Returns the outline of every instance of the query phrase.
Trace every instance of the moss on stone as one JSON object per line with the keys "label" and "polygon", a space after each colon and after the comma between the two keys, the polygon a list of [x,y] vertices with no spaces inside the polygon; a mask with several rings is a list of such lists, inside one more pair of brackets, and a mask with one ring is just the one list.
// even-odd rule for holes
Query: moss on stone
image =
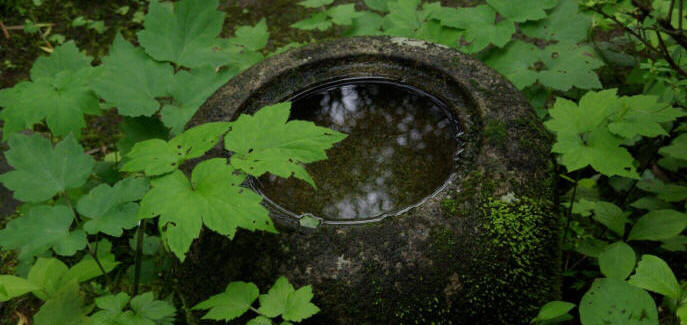
{"label": "moss on stone", "polygon": [[488,121],[484,129],[484,133],[483,134],[486,141],[493,145],[503,144],[507,137],[507,132],[505,123],[499,120],[493,119]]}

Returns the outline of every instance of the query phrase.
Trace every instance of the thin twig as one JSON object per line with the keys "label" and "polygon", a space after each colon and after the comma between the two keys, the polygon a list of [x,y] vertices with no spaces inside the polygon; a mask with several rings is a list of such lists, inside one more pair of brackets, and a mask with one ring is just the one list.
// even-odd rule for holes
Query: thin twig
{"label": "thin twig", "polygon": [[146,219],[141,219],[139,229],[138,229],[136,250],[135,255],[134,285],[133,292],[133,296],[136,296],[138,293],[141,269],[142,259],[142,249],[145,231]]}
{"label": "thin twig", "polygon": [[3,33],[6,38],[6,39],[10,39],[10,36],[8,31],[5,26],[2,22],[1,20],[0,22],[0,29],[1,29]]}
{"label": "thin twig", "polygon": [[107,284],[109,288],[111,281],[109,277],[109,276],[104,268],[101,263],[98,257],[97,256],[97,248],[98,242],[96,242],[95,252],[91,249],[90,242],[88,245],[88,252],[94,260],[102,273],[104,276]]}
{"label": "thin twig", "polygon": [[[672,19],[673,13],[673,9],[675,4],[675,0],[671,0],[668,13],[666,19],[669,21],[673,20]],[[683,1],[681,0],[680,0],[681,2]]]}
{"label": "thin twig", "polygon": [[681,69],[681,67],[674,61],[672,57],[669,53],[666,45],[661,34],[661,32],[656,31],[656,34],[658,38],[660,47],[663,53],[664,58],[677,72],[685,77],[687,77],[687,72]]}
{"label": "thin twig", "polygon": [[567,212],[566,215],[567,220],[566,221],[566,226],[564,232],[563,239],[562,239],[564,244],[565,243],[567,239],[567,237],[569,230],[572,217],[572,212],[578,186],[578,178],[580,177],[576,173],[575,178],[573,192],[571,196],[569,207]]}
{"label": "thin twig", "polygon": [[[7,30],[23,30],[25,27],[25,25],[13,25],[11,26],[5,26],[3,27]],[[52,23],[40,23],[38,24],[34,24],[35,27],[40,27],[38,28],[47,27],[52,27],[56,25]]]}

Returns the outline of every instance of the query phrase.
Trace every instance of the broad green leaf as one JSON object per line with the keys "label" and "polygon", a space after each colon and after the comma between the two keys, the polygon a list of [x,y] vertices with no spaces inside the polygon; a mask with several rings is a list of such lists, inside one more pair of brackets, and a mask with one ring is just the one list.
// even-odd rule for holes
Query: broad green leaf
{"label": "broad green leaf", "polygon": [[126,155],[127,160],[123,165],[121,169],[128,172],[144,171],[147,176],[152,176],[161,175],[176,170],[181,163],[186,160],[200,157],[204,154],[219,142],[219,138],[229,129],[229,123],[225,122],[214,122],[203,124],[190,129],[172,139],[168,142],[160,139],[153,139],[140,142],[134,145],[131,151]]}
{"label": "broad green leaf", "polygon": [[644,191],[657,194],[657,198],[667,202],[678,202],[687,199],[687,186],[684,186],[671,183],[667,184],[656,178],[651,174],[647,175],[645,174],[640,182],[637,183],[637,187]]}
{"label": "broad green leaf", "polygon": [[75,217],[71,209],[61,205],[55,206],[33,206],[26,215],[10,221],[4,230],[0,230],[0,245],[5,249],[16,249],[20,251],[20,257],[36,256],[51,247],[57,254],[64,256],[70,256],[86,246],[86,233],[80,229],[69,231]]}
{"label": "broad green leaf", "polygon": [[324,12],[319,12],[314,14],[310,17],[299,21],[289,26],[296,29],[309,30],[314,30],[316,29],[321,31],[325,31],[332,26],[332,22],[328,18],[327,14]]}
{"label": "broad green leaf", "polygon": [[518,89],[522,89],[535,83],[538,78],[538,72],[534,69],[534,65],[538,60],[538,53],[539,49],[533,45],[519,40],[515,40],[507,45],[503,50],[498,51],[494,51],[485,59],[485,63],[502,74],[512,82]]}
{"label": "broad green leaf", "polygon": [[666,209],[651,211],[640,218],[635,224],[629,234],[628,240],[652,240],[659,241],[673,237],[681,233],[687,226],[687,215],[674,210]]}
{"label": "broad green leaf", "polygon": [[[164,140],[168,139],[169,131],[157,117],[134,117],[136,118],[125,117],[119,126],[119,130],[123,136],[117,143],[117,148],[122,156],[126,155],[133,147],[136,143],[155,138]],[[164,108],[162,114],[164,120]]]}
{"label": "broad green leaf", "polygon": [[82,197],[78,203],[77,210],[81,216],[89,219],[83,225],[84,230],[90,234],[96,234],[100,232],[112,236],[118,237],[122,235],[124,229],[130,229],[136,226],[139,220],[137,216],[138,208],[138,204],[133,202],[141,199],[148,189],[148,181],[144,178],[129,177],[122,180],[112,187],[106,184],[101,184],[90,191],[87,195]]}
{"label": "broad green leaf", "polygon": [[647,196],[639,199],[631,204],[631,206],[637,209],[652,210],[667,209],[671,208],[671,204],[667,202],[656,197],[651,196]]}
{"label": "broad green leaf", "polygon": [[384,22],[384,18],[377,14],[373,12],[367,11],[361,11],[359,16],[353,19],[353,24],[349,30],[344,34],[347,36],[358,36],[377,35],[381,35],[381,28]]}
{"label": "broad green leaf", "polygon": [[687,251],[687,236],[680,235],[663,240],[662,243],[661,248],[673,252],[682,252]]}
{"label": "broad green leaf", "polygon": [[0,275],[0,302],[4,302],[32,291],[41,289],[35,284],[25,279],[16,276],[8,275]]}
{"label": "broad green leaf", "polygon": [[174,104],[167,105],[160,111],[161,119],[165,126],[171,128],[171,135],[177,135],[183,132],[185,126],[198,109],[216,90],[227,82],[234,75],[234,71],[224,69],[217,72],[216,69],[210,66],[205,66],[188,71],[184,70],[180,71],[175,75],[174,80],[170,87],[169,92],[174,100]]}
{"label": "broad green leaf", "polygon": [[567,314],[571,309],[575,308],[575,304],[567,302],[561,301],[551,301],[542,306],[538,314],[530,323],[552,320],[558,318]]}
{"label": "broad green leaf", "polygon": [[620,241],[606,247],[599,257],[599,264],[602,274],[609,278],[624,280],[628,277],[635,267],[636,261],[636,256],[634,250],[624,242]]}
{"label": "broad green leaf", "polygon": [[102,239],[96,244],[97,248],[96,253],[100,265],[93,258],[90,254],[85,255],[82,259],[68,270],[63,276],[62,281],[66,283],[72,280],[75,280],[79,282],[84,282],[103,275],[100,266],[109,274],[119,263],[115,261],[115,257],[112,253],[112,244],[106,239]]}
{"label": "broad green leaf", "polygon": [[547,17],[546,10],[550,9],[556,6],[559,0],[521,0],[517,1],[507,0],[487,0],[487,3],[497,11],[501,15],[506,18],[516,22],[524,22],[530,20],[539,20]]}
{"label": "broad green leaf", "polygon": [[[287,121],[289,117],[291,104],[287,102],[265,107],[260,110],[253,115],[241,115],[232,125],[232,130],[225,135],[225,148],[235,153],[231,158],[231,165],[251,175],[258,177],[268,172],[278,176],[287,178],[291,176],[304,180],[314,186],[314,182],[301,164],[327,159],[325,150],[331,148],[333,144],[346,138],[345,134],[322,127],[318,127],[314,123],[307,121]],[[271,132],[260,132],[267,129]]]}
{"label": "broad green leaf", "polygon": [[86,316],[88,309],[83,300],[79,292],[79,287],[77,282],[73,281],[66,285],[44,304],[43,304],[38,312],[34,315],[33,324],[38,325],[78,325],[89,324],[90,320]]}
{"label": "broad green leaf", "polygon": [[155,98],[168,96],[168,87],[173,81],[173,69],[170,64],[157,62],[148,57],[141,48],[135,47],[118,34],[111,46],[109,56],[103,58],[103,70],[99,79],[94,81],[93,88],[99,96],[103,98],[109,105],[117,107],[119,114],[132,117],[141,116],[150,116],[158,111],[160,105]]}
{"label": "broad green leaf", "polygon": [[177,170],[171,174],[151,180],[152,188],[142,200],[139,217],[148,218],[160,215],[159,226],[167,243],[176,256],[183,261],[192,241],[197,237],[203,224],[217,232],[232,238],[238,226],[251,231],[258,230],[276,232],[266,209],[261,204],[261,196],[240,186],[246,176],[234,175],[235,170],[228,165],[224,159],[215,158],[201,162],[194,168],[190,182],[182,172]]}
{"label": "broad green leaf", "polygon": [[660,153],[665,156],[669,156],[678,159],[687,160],[687,133],[680,135],[674,139],[670,145],[664,147],[659,150]]}
{"label": "broad green leaf", "polygon": [[109,324],[116,325],[123,323],[125,316],[123,311],[130,299],[129,295],[123,292],[121,292],[116,295],[108,295],[95,298],[95,304],[100,310],[94,313],[91,317],[95,322],[96,324],[111,325]]}
{"label": "broad green leaf", "polygon": [[577,0],[560,0],[559,4],[552,10],[546,19],[534,22],[527,22],[519,25],[521,31],[526,35],[530,37],[548,40],[556,40],[562,42],[572,42],[576,43],[586,39],[591,25],[591,18],[579,11]]}
{"label": "broad green leaf", "polygon": [[39,257],[31,268],[28,274],[27,280],[31,282],[41,289],[33,292],[37,297],[43,300],[46,300],[56,295],[59,290],[66,284],[62,282],[62,278],[68,271],[68,267],[61,261],[55,258],[45,258]]}
{"label": "broad green leaf", "polygon": [[[150,236],[144,233],[143,237],[142,248],[142,255],[154,255],[159,250],[160,244],[160,237],[156,236]],[[134,236],[129,239],[129,246],[134,252],[137,248],[137,240],[138,232]]]}
{"label": "broad green leaf", "polygon": [[612,121],[609,125],[609,129],[614,133],[627,138],[631,138],[639,135],[647,137],[654,137],[668,134],[661,125],[661,123],[671,122],[680,117],[687,115],[687,114],[667,104],[659,102],[659,97],[655,96],[638,95],[630,97],[622,97],[620,112],[615,116],[611,117]]}
{"label": "broad green leaf", "polygon": [[420,3],[420,0],[398,0],[388,2],[387,6],[389,10],[389,14],[384,17],[383,26],[386,34],[394,36],[409,37],[413,37],[416,31],[421,27],[422,21],[417,9]]}
{"label": "broad green leaf", "polygon": [[135,314],[135,318],[148,320],[156,323],[171,324],[173,323],[176,312],[176,308],[168,302],[159,300],[156,300],[152,292],[148,292],[131,298],[130,305]]}
{"label": "broad green leaf", "polygon": [[417,32],[416,35],[417,38],[441,44],[455,48],[459,46],[459,41],[463,34],[463,32],[457,29],[447,27],[443,27],[437,20],[431,20],[426,22],[425,22]]}
{"label": "broad green leaf", "polygon": [[628,284],[624,281],[616,279],[605,278],[595,280],[592,286],[582,298],[579,307],[581,324],[637,325],[658,325],[658,315],[656,306],[654,300],[646,291]]}
{"label": "broad green leaf", "polygon": [[539,72],[539,81],[545,86],[559,90],[566,91],[573,87],[584,89],[596,89],[602,86],[597,75],[593,70],[599,68],[604,65],[602,60],[598,57],[595,51],[592,47],[584,45],[577,45],[573,43],[559,43],[554,45],[549,46],[542,51],[540,58],[546,69]]}
{"label": "broad green leaf", "polygon": [[388,12],[389,9],[387,4],[393,0],[364,0],[365,5],[371,9],[374,10],[381,12]]}
{"label": "broad green leaf", "polygon": [[332,7],[327,10],[327,14],[331,19],[332,23],[339,25],[351,25],[354,19],[361,15],[355,11],[355,4],[351,3],[352,4],[343,4]]}
{"label": "broad green leaf", "polygon": [[240,26],[236,31],[234,37],[229,40],[231,44],[239,45],[251,51],[257,51],[263,49],[267,44],[270,36],[265,18],[263,18],[254,26]]}
{"label": "broad green leaf", "polygon": [[55,77],[59,72],[67,71],[76,72],[84,68],[90,67],[92,59],[86,55],[79,52],[79,50],[73,41],[68,41],[59,46],[55,47],[52,53],[48,56],[41,56],[36,60],[31,68],[30,76],[32,80],[37,80],[41,78],[46,78]]}
{"label": "broad green leaf", "polygon": [[254,301],[258,298],[259,292],[258,288],[253,283],[239,282],[230,282],[225,291],[225,292],[215,295],[193,307],[194,310],[209,310],[202,319],[222,320],[227,321],[237,318],[246,312]]}
{"label": "broad green leaf", "polygon": [[288,296],[284,313],[282,314],[282,318],[287,321],[299,322],[319,312],[320,309],[317,306],[310,302],[313,297],[312,286],[308,285],[300,288]]}
{"label": "broad green leaf", "polygon": [[482,5],[469,8],[445,9],[446,13],[442,13],[441,20],[442,25],[454,28],[465,30],[464,40],[471,44],[466,48],[469,53],[477,53],[491,44],[497,47],[503,47],[510,41],[512,36],[515,32],[515,27],[512,21],[506,20],[496,21],[496,12],[490,7],[486,5]]}
{"label": "broad green leaf", "polygon": [[286,310],[286,306],[289,295],[293,294],[295,292],[295,288],[291,285],[286,277],[281,276],[270,289],[267,294],[260,295],[259,299],[260,303],[260,306],[258,310],[260,314],[273,318],[283,314]]}
{"label": "broad green leaf", "polygon": [[225,15],[217,9],[219,4],[217,0],[184,0],[174,3],[173,8],[154,0],[150,2],[144,25],[144,29],[137,34],[141,45],[149,55],[159,61],[170,61],[182,66],[193,68],[209,64],[216,66],[222,65],[226,61],[225,54],[217,50],[218,41],[217,37],[221,31]]}
{"label": "broad green leaf", "polygon": [[658,257],[651,255],[643,255],[637,267],[635,274],[630,278],[629,283],[637,287],[652,291],[674,299],[680,299],[681,293],[681,288],[674,274],[666,262]]}
{"label": "broad green leaf", "polygon": [[6,187],[15,192],[14,197],[19,200],[26,202],[41,202],[49,199],[61,192],[82,186],[90,175],[95,163],[92,157],[84,154],[83,149],[72,136],[68,136],[53,148],[49,140],[37,135],[24,135],[16,134],[9,138],[9,150],[4,153],[9,165],[16,169],[0,176],[0,180]]}
{"label": "broad green leaf", "polygon": [[298,2],[298,5],[309,8],[318,8],[333,4],[333,0],[305,0],[303,1]]}
{"label": "broad green leaf", "polygon": [[624,236],[625,232],[625,224],[630,222],[627,217],[631,213],[624,212],[614,204],[608,202],[598,201],[600,202],[595,202],[593,219],[601,223],[620,236]]}
{"label": "broad green leaf", "polygon": [[258,316],[250,320],[245,324],[247,325],[271,325],[273,324],[271,320],[269,318],[262,316]]}

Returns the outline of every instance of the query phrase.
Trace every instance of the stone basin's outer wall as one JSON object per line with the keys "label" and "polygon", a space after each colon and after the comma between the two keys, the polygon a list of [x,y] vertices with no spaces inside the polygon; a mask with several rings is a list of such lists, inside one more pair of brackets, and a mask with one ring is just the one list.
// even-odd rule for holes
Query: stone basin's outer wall
{"label": "stone basin's outer wall", "polygon": [[177,274],[189,306],[222,291],[229,281],[254,281],[264,292],[282,274],[297,286],[312,284],[320,313],[305,323],[317,324],[527,324],[542,304],[558,296],[559,222],[552,210],[552,190],[549,153],[550,139],[522,94],[501,76],[474,59],[448,48],[419,41],[396,38],[375,37],[345,39],[311,45],[273,57],[239,75],[219,90],[194,117],[192,124],[233,119],[241,112],[253,112],[263,106],[292,98],[295,92],[325,81],[346,77],[382,76],[412,85],[436,96],[448,104],[463,128],[465,144],[452,182],[434,198],[402,215],[363,225],[323,225],[315,229],[299,228],[295,221],[274,216],[281,232],[277,235],[239,231],[233,241],[206,230],[194,244],[185,263],[178,268]]}

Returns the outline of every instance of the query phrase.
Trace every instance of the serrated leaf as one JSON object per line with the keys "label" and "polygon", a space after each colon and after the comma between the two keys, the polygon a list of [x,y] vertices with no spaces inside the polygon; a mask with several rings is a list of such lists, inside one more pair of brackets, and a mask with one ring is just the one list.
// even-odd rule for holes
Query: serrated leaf
{"label": "serrated leaf", "polygon": [[631,138],[639,135],[647,137],[654,137],[662,135],[669,135],[661,125],[661,123],[671,122],[680,117],[687,115],[686,113],[667,104],[659,102],[659,97],[655,96],[638,95],[630,97],[622,97],[620,110],[617,116],[611,116],[612,121],[609,125],[610,131],[626,138]]}
{"label": "serrated leaf", "polygon": [[273,324],[271,320],[269,318],[262,316],[258,316],[250,320],[245,324],[247,325],[271,325]]}
{"label": "serrated leaf", "polygon": [[674,299],[680,299],[681,293],[681,288],[674,274],[666,262],[658,257],[651,255],[643,255],[637,267],[635,274],[629,279],[629,283],[637,287],[652,291]]}
{"label": "serrated leaf", "polygon": [[490,7],[486,5],[479,5],[479,6],[467,8],[445,9],[440,18],[442,25],[454,28],[465,30],[464,39],[471,44],[465,49],[470,53],[477,53],[491,44],[497,47],[503,47],[510,41],[512,36],[515,32],[515,27],[512,21],[506,20],[496,21],[496,12]]}
{"label": "serrated leaf", "polygon": [[227,55],[217,49],[218,41],[217,37],[221,31],[225,15],[217,9],[219,4],[217,0],[198,1],[194,0],[184,0],[174,3],[173,9],[155,0],[150,2],[148,13],[145,18],[144,29],[137,34],[141,45],[149,55],[159,61],[170,61],[182,66],[193,68],[209,64],[216,66],[223,65]]}
{"label": "serrated leaf", "polygon": [[224,159],[215,158],[201,162],[193,170],[191,183],[181,171],[177,170],[170,174],[151,181],[152,188],[141,201],[140,218],[149,218],[160,215],[159,226],[170,249],[183,261],[191,243],[198,235],[203,223],[212,230],[232,238],[238,226],[251,231],[258,230],[276,232],[266,209],[260,203],[263,197],[240,186],[245,176],[234,175],[234,169],[227,165]]}
{"label": "serrated leaf", "polygon": [[459,39],[463,36],[464,32],[457,29],[442,26],[437,20],[431,20],[424,23],[416,33],[416,38],[425,40],[441,44],[455,48],[459,46]]}
{"label": "serrated leaf", "polygon": [[95,305],[102,310],[94,314],[93,317],[98,320],[107,320],[109,321],[116,320],[116,318],[123,310],[126,306],[130,299],[130,297],[126,292],[121,292],[116,295],[108,295],[95,298]]}
{"label": "serrated leaf", "polygon": [[561,301],[551,301],[542,306],[538,314],[530,323],[552,320],[567,314],[571,310],[575,307],[575,304],[567,302]]}
{"label": "serrated leaf", "polygon": [[[241,115],[232,125],[232,130],[225,135],[225,148],[235,153],[231,158],[231,165],[253,176],[258,177],[268,172],[286,178],[292,176],[303,180],[314,186],[314,182],[301,164],[327,159],[325,150],[329,149],[333,144],[346,138],[345,134],[322,127],[318,127],[314,123],[307,121],[288,121],[291,103],[281,103],[275,105],[264,107],[253,115]],[[258,132],[269,128],[270,132]]]}
{"label": "serrated leaf", "polygon": [[15,169],[0,176],[0,180],[6,187],[15,192],[14,197],[19,200],[26,202],[40,202],[50,199],[56,194],[64,191],[82,186],[86,181],[92,170],[95,163],[92,157],[84,154],[83,149],[72,136],[68,136],[53,148],[49,140],[37,135],[24,135],[16,134],[9,138],[9,149],[5,154],[8,164]]}
{"label": "serrated leaf", "polygon": [[547,17],[546,10],[550,9],[556,6],[559,0],[521,0],[516,2],[509,0],[487,0],[487,3],[497,11],[502,16],[516,22],[524,22],[530,20],[539,20]]}
{"label": "serrated leaf", "polygon": [[331,7],[327,10],[327,14],[331,19],[332,23],[339,25],[345,25],[347,26],[352,24],[354,19],[361,15],[355,10],[355,4],[351,3],[352,4],[343,4]]}
{"label": "serrated leaf", "polygon": [[233,38],[230,39],[230,44],[239,45],[251,51],[257,51],[263,49],[267,44],[270,36],[265,18],[263,18],[254,26],[242,26],[238,27]]}
{"label": "serrated leaf", "polygon": [[359,16],[353,19],[353,23],[350,29],[346,31],[345,36],[357,36],[378,35],[382,34],[381,29],[384,21],[383,17],[373,12],[367,11],[361,11]]}
{"label": "serrated leaf", "polygon": [[621,280],[625,280],[634,269],[636,261],[636,256],[634,250],[624,242],[620,241],[606,247],[599,257],[599,264],[601,271],[606,277]]}
{"label": "serrated leaf", "polygon": [[680,135],[673,140],[669,146],[662,147],[659,151],[662,155],[672,157],[676,159],[687,160],[687,133]]}
{"label": "serrated leaf", "polygon": [[97,94],[105,100],[109,105],[117,107],[119,114],[132,117],[141,116],[150,116],[158,110],[160,105],[155,98],[168,96],[168,87],[173,81],[173,69],[170,64],[157,62],[151,59],[141,48],[135,47],[124,39],[121,34],[117,34],[107,57],[103,58],[103,70],[99,79],[95,80],[93,87]]}
{"label": "serrated leaf", "polygon": [[258,298],[259,292],[258,288],[253,283],[240,282],[231,282],[222,294],[215,295],[193,307],[194,310],[209,310],[203,317],[203,319],[222,320],[228,321],[237,318],[246,312],[254,301]]}
{"label": "serrated leaf", "polygon": [[130,304],[131,308],[134,312],[136,317],[156,322],[157,323],[172,324],[176,313],[176,308],[168,302],[159,300],[156,300],[152,292],[147,292],[131,299]]}
{"label": "serrated leaf", "polygon": [[92,59],[86,55],[79,52],[79,50],[73,41],[68,41],[59,46],[55,47],[50,56],[41,56],[36,60],[31,68],[30,74],[32,80],[36,80],[40,78],[47,78],[56,76],[59,72],[66,71],[76,72],[84,68],[90,67]]}
{"label": "serrated leaf", "polygon": [[519,25],[521,31],[526,35],[530,37],[548,40],[555,40],[563,42],[572,42],[576,43],[586,39],[591,25],[591,18],[579,11],[577,0],[560,0],[559,4],[551,11],[546,19],[534,22],[527,22]]}
{"label": "serrated leaf", "polygon": [[323,7],[329,5],[333,3],[333,0],[306,0],[298,2],[298,5],[308,8],[318,8]]}
{"label": "serrated leaf", "polygon": [[628,240],[654,240],[659,241],[673,237],[681,233],[687,226],[687,215],[674,210],[666,209],[650,211],[640,218],[635,224],[629,234]]}
{"label": "serrated leaf", "polygon": [[325,31],[332,26],[332,22],[328,18],[327,14],[324,12],[319,12],[314,14],[310,17],[299,21],[291,25],[289,27],[305,30],[314,30],[316,29],[321,31]]}
{"label": "serrated leaf", "polygon": [[186,160],[196,158],[201,156],[219,142],[219,139],[229,128],[230,123],[224,122],[214,122],[203,124],[190,129],[172,139],[168,142],[160,139],[152,139],[137,143],[127,155],[127,160],[123,165],[121,169],[129,172],[144,171],[147,176],[152,176],[161,175],[176,170],[181,163]]}
{"label": "serrated leaf", "polygon": [[85,305],[79,291],[78,283],[74,281],[66,285],[44,304],[43,304],[38,312],[34,315],[33,324],[38,325],[77,325],[88,324],[90,320],[85,316],[88,312],[88,308]]}
{"label": "serrated leaf", "polygon": [[55,258],[45,258],[39,257],[29,271],[27,279],[31,282],[40,287],[40,290],[32,292],[38,297],[43,300],[46,300],[53,296],[66,284],[62,282],[62,276],[68,272],[68,267],[61,261]]}
{"label": "serrated leaf", "polygon": [[20,258],[25,257],[36,256],[51,247],[58,255],[70,256],[86,246],[86,234],[81,230],[69,231],[74,219],[73,211],[65,206],[59,205],[55,206],[33,206],[25,216],[10,221],[4,230],[0,230],[0,245],[5,249],[16,249],[20,251]]}
{"label": "serrated leaf", "polygon": [[388,12],[388,3],[392,1],[393,0],[364,0],[365,5],[371,9],[374,10],[381,12]]}
{"label": "serrated leaf", "polygon": [[270,289],[267,294],[259,295],[260,306],[258,312],[263,315],[273,318],[278,316],[285,312],[289,295],[295,292],[295,288],[291,285],[286,277],[281,276]]}
{"label": "serrated leaf", "polygon": [[134,117],[136,118],[125,117],[119,126],[119,130],[123,136],[117,143],[117,148],[121,156],[126,155],[136,143],[155,138],[164,140],[168,139],[169,131],[157,117]]}
{"label": "serrated leaf", "polygon": [[595,51],[592,47],[584,45],[577,45],[573,43],[560,43],[546,47],[541,53],[541,60],[547,69],[539,72],[539,80],[545,86],[559,90],[566,91],[573,87],[584,89],[596,89],[602,86],[597,75],[593,70],[598,68],[604,65],[602,60],[598,57]]}
{"label": "serrated leaf", "polygon": [[654,300],[647,292],[639,288],[632,286],[621,280],[605,278],[603,279],[596,279],[589,290],[583,297],[579,305],[580,315],[580,320],[584,324],[640,325],[658,325],[658,314]]}
{"label": "serrated leaf", "polygon": [[64,283],[74,280],[80,282],[84,282],[103,275],[102,270],[108,273],[112,271],[119,263],[115,261],[115,256],[111,253],[112,245],[107,239],[102,239],[95,245],[98,249],[94,252],[98,258],[98,262],[96,262],[90,254],[85,255],[80,261],[73,266],[63,275],[62,280]]}
{"label": "serrated leaf", "polygon": [[386,34],[394,36],[409,37],[414,36],[415,32],[421,27],[422,21],[417,9],[420,3],[420,0],[398,0],[388,2],[387,6],[389,10],[389,14],[384,17],[383,26]]}
{"label": "serrated leaf", "polygon": [[235,75],[235,71],[222,69],[218,72],[216,69],[210,66],[205,66],[188,71],[184,70],[180,71],[175,75],[174,80],[169,89],[169,93],[175,101],[174,105],[167,105],[160,111],[161,119],[165,126],[171,128],[171,135],[177,135],[183,132],[185,125],[192,117],[203,103],[220,87],[226,83],[229,79]]}
{"label": "serrated leaf", "polygon": [[84,230],[91,234],[104,233],[108,235],[118,237],[122,235],[124,229],[130,229],[136,226],[139,220],[137,216],[138,208],[138,204],[133,202],[140,200],[148,189],[148,181],[144,178],[129,177],[122,180],[112,187],[106,184],[102,184],[94,188],[85,196],[80,199],[77,206],[77,210],[81,216],[89,219],[83,225]]}
{"label": "serrated leaf", "polygon": [[0,302],[4,302],[9,300],[23,295],[29,292],[40,289],[37,285],[25,279],[16,276],[8,275],[0,275]]}
{"label": "serrated leaf", "polygon": [[282,314],[282,318],[287,321],[299,322],[319,312],[320,309],[309,301],[313,298],[312,287],[308,285],[300,288],[288,296],[284,313]]}
{"label": "serrated leaf", "polygon": [[538,72],[533,69],[534,64],[538,61],[538,53],[539,49],[533,45],[519,40],[515,40],[499,51],[495,51],[488,56],[484,62],[502,74],[512,82],[518,89],[522,89],[535,83],[538,78]]}

